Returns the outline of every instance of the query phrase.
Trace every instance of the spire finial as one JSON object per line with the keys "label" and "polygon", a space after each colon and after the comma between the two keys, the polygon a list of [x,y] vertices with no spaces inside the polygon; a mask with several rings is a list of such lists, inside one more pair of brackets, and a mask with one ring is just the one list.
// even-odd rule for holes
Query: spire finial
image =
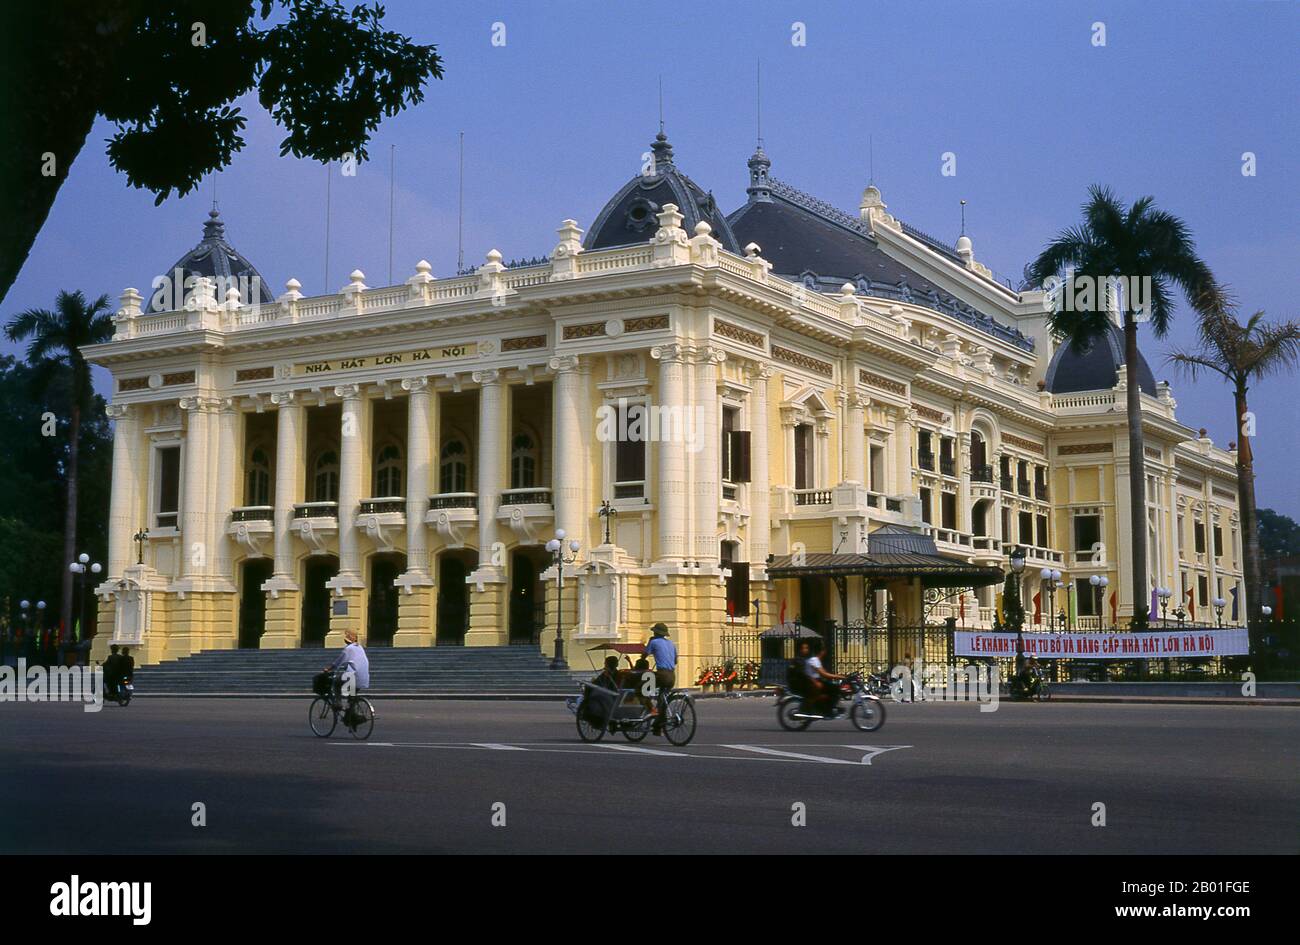
{"label": "spire finial", "polygon": [[661,73],[658,78],[658,103],[659,125],[659,137],[664,137],[665,126],[664,123],[663,98],[662,77]]}
{"label": "spire finial", "polygon": [[756,65],[756,115],[757,137],[757,150],[761,152],[763,148],[762,121],[761,78],[761,59],[758,59]]}
{"label": "spire finial", "polygon": [[964,199],[960,199],[961,215],[961,230],[959,235],[965,235],[965,207],[968,202]]}

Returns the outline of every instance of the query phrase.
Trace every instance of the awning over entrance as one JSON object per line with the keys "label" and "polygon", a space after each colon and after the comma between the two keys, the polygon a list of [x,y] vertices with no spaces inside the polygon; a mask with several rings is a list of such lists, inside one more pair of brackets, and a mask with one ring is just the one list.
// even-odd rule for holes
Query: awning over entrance
{"label": "awning over entrance", "polygon": [[798,556],[799,564],[792,555],[770,556],[766,570],[769,578],[836,577],[860,576],[882,582],[919,578],[923,588],[979,587],[1003,583],[1005,576],[1000,567],[976,565],[939,554],[932,539],[926,535],[886,526],[868,535],[869,553],[808,553]]}

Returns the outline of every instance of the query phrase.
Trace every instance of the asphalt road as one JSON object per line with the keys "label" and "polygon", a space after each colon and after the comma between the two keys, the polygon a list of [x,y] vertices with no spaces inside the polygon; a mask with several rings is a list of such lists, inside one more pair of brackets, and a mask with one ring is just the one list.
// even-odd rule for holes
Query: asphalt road
{"label": "asphalt road", "polygon": [[[112,705],[93,715],[67,704],[0,704],[0,852],[392,852],[498,852],[1221,853],[1300,853],[1300,709],[1244,706],[1005,704],[991,714],[970,705],[890,705],[888,723],[875,734],[858,733],[847,721],[815,725],[803,734],[778,728],[771,699],[700,700],[697,739],[680,750],[653,736],[635,747],[617,736],[593,746],[579,743],[571,714],[554,702],[381,701],[371,742],[356,743],[343,731],[321,741],[307,729],[307,701],[139,698],[126,710]],[[191,825],[195,803],[205,805],[206,826]],[[1106,826],[1092,826],[1097,803],[1105,805]],[[806,826],[793,826],[795,804],[804,804]],[[497,803],[504,804],[505,826],[491,824]]]}

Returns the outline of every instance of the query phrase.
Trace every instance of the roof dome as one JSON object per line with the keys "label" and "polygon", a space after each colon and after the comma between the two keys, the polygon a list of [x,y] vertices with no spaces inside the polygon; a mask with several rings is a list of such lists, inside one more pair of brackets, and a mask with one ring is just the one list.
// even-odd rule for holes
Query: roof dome
{"label": "roof dome", "polygon": [[709,223],[712,236],[720,241],[724,249],[740,256],[740,246],[711,192],[706,192],[675,166],[672,147],[664,133],[660,131],[650,149],[651,157],[642,173],[626,183],[604,206],[584,240],[584,248],[591,250],[626,245],[648,241],[658,228],[657,215],[665,204],[674,203],[684,217],[682,227],[693,233],[700,220]]}
{"label": "roof dome", "polygon": [[[255,267],[226,241],[225,226],[215,205],[204,224],[202,240],[163,274],[164,286],[171,286],[173,296],[159,290],[156,279],[151,281],[154,290],[147,312],[169,311],[178,308],[185,295],[193,289],[192,278],[205,277],[215,280],[218,299],[225,299],[227,290],[233,286],[239,290],[243,304],[272,304],[274,299],[268,286]],[[181,270],[182,276],[176,277],[176,270]]]}
{"label": "roof dome", "polygon": [[[1046,390],[1055,394],[1112,389],[1118,381],[1117,367],[1125,363],[1123,338],[1118,327],[1111,322],[1105,335],[1093,340],[1086,350],[1077,350],[1068,342],[1060,345],[1055,352],[1048,367],[1045,379]],[[1154,377],[1148,364],[1139,351],[1136,378],[1142,392],[1156,397]]]}

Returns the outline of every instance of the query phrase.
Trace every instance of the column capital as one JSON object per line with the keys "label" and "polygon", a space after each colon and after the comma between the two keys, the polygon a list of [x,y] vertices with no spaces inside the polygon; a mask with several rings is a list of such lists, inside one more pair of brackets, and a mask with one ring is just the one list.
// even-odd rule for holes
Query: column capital
{"label": "column capital", "polygon": [[755,361],[751,361],[747,363],[745,370],[745,376],[751,383],[768,380],[776,373],[775,369],[769,364]]}
{"label": "column capital", "polygon": [[419,376],[417,377],[409,377],[402,379],[401,384],[402,389],[412,394],[423,393],[429,392],[430,384],[428,376]]}
{"label": "column capital", "polygon": [[334,395],[346,401],[353,400],[361,400],[361,388],[360,384],[354,383],[335,386],[333,390]]}
{"label": "column capital", "polygon": [[105,406],[105,413],[108,418],[115,421],[119,421],[128,417],[132,410],[130,405],[110,403]]}
{"label": "column capital", "polygon": [[650,349],[652,359],[664,362],[684,362],[690,357],[694,350],[691,346],[678,342],[655,346]]}
{"label": "column capital", "polygon": [[500,384],[502,375],[501,370],[493,368],[474,371],[471,376],[473,381],[481,386],[492,386]]}
{"label": "column capital", "polygon": [[220,406],[221,402],[219,398],[199,396],[182,397],[177,403],[182,411],[197,413],[213,412]]}
{"label": "column capital", "polygon": [[723,363],[727,360],[727,355],[726,351],[717,346],[706,343],[695,348],[693,353],[697,364],[710,364],[719,365]]}
{"label": "column capital", "polygon": [[583,360],[580,355],[558,355],[549,359],[547,365],[550,370],[559,374],[571,373],[580,371],[584,366]]}
{"label": "column capital", "polygon": [[270,394],[270,399],[272,403],[278,407],[294,406],[295,402],[301,403],[298,397],[298,391],[278,391]]}

